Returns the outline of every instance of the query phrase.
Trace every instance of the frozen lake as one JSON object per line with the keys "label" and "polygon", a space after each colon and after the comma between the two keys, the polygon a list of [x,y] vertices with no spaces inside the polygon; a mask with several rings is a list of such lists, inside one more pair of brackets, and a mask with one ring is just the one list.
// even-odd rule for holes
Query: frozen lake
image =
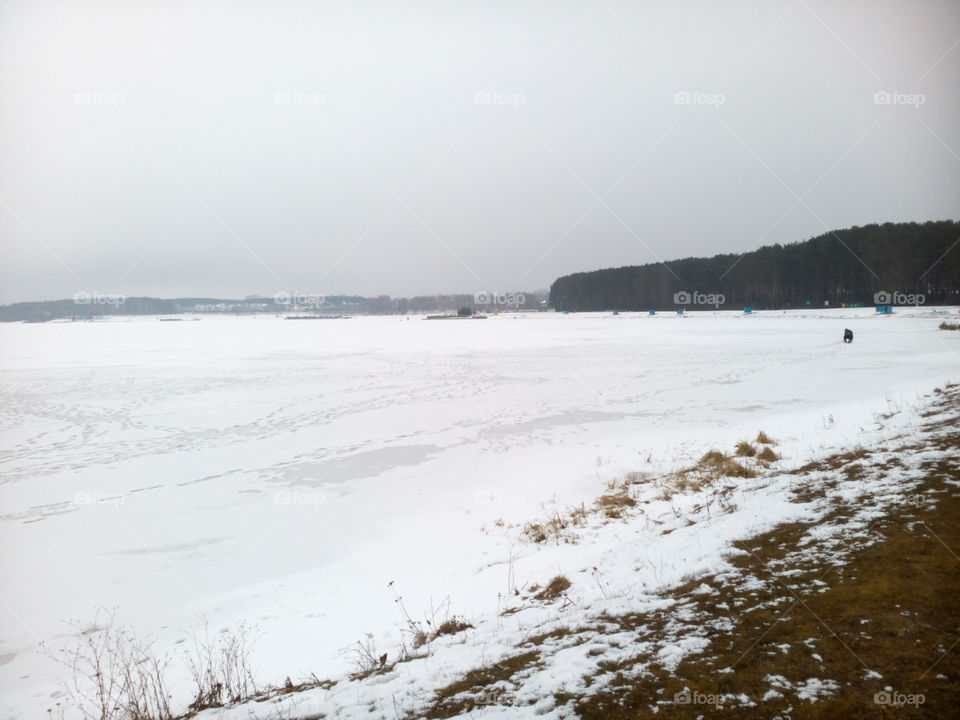
{"label": "frozen lake", "polygon": [[[544,503],[574,504],[596,498],[608,480],[631,470],[666,471],[708,449],[766,431],[781,440],[784,454],[796,459],[854,441],[875,413],[958,377],[960,334],[936,330],[956,310],[905,309],[885,318],[865,309],[754,313],[689,313],[687,317],[595,314],[500,315],[481,322],[429,322],[388,316],[299,323],[271,317],[204,317],[198,322],[158,322],[155,317],[94,322],[1,325],[0,582],[0,715],[35,718],[49,707],[59,671],[38,649],[43,640],[55,647],[72,631],[66,621],[91,622],[100,608],[116,608],[118,619],[172,649],[206,615],[215,628],[245,619],[259,627],[256,663],[264,682],[313,671],[320,677],[345,670],[340,650],[366,634],[394,632],[400,619],[387,583],[395,580],[411,610],[448,597],[458,615],[495,613],[511,552],[523,554],[528,572],[549,571],[553,556],[516,548],[516,533],[492,526],[498,518],[515,524],[538,516]],[[840,342],[846,326],[857,334],[852,346]]]}

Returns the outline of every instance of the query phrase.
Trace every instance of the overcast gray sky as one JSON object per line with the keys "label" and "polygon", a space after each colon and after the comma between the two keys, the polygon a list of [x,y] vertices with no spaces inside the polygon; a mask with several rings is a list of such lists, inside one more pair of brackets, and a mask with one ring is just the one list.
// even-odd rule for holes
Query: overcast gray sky
{"label": "overcast gray sky", "polygon": [[391,295],[542,288],[568,272],[721,252],[742,252],[759,245],[801,240],[835,228],[874,222],[960,218],[960,2],[796,0],[654,2],[389,0],[316,2],[2,0],[0,12],[0,302],[70,297],[77,291],[163,296],[236,296],[283,291]]}

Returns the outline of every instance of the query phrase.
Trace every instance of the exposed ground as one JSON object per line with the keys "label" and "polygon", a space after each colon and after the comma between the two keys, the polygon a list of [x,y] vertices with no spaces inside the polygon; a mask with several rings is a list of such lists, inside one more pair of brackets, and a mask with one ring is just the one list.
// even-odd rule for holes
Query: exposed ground
{"label": "exposed ground", "polygon": [[[469,713],[470,717],[506,710],[522,692],[525,675],[543,666],[544,658],[586,644],[595,645],[599,629],[620,649],[631,639],[636,652],[609,662],[599,660],[593,672],[580,678],[556,677],[555,704],[586,720],[631,720],[656,713],[656,717],[827,718],[953,717],[960,706],[960,427],[960,393],[956,386],[938,393],[920,434],[887,451],[857,449],[797,468],[794,501],[833,506],[815,523],[788,523],[738,544],[729,562],[736,570],[695,578],[667,594],[676,603],[658,612],[599,617],[581,627],[555,630],[519,643],[516,655],[472,672],[436,692],[428,708],[409,717],[446,718]],[[896,501],[857,493],[855,484],[867,475],[898,472],[907,458],[931,454],[918,462],[922,477],[907,496]],[[673,664],[669,655],[655,652],[664,638],[700,638],[703,648]],[[603,647],[593,647],[588,652],[602,657]]]}

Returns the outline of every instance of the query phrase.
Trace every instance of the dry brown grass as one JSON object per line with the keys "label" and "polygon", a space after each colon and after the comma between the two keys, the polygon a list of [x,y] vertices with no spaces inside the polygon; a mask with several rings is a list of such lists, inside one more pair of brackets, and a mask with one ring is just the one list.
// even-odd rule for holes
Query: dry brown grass
{"label": "dry brown grass", "polygon": [[755,441],[757,444],[772,445],[778,444],[763,431],[759,431],[759,432]]}
{"label": "dry brown grass", "polygon": [[770,463],[778,461],[781,458],[768,446],[764,446],[762,450],[756,455],[757,459],[765,463]]}
{"label": "dry brown grass", "polygon": [[951,330],[956,331],[960,330],[960,323],[954,323],[942,322],[939,327],[939,329],[944,330]]}
{"label": "dry brown grass", "polygon": [[552,600],[559,597],[572,586],[571,580],[562,575],[558,575],[551,579],[547,585],[540,590],[534,597],[539,600]]}
{"label": "dry brown grass", "polygon": [[701,457],[698,464],[688,469],[688,472],[695,473],[714,479],[721,477],[754,478],[759,474],[756,470],[744,466],[734,460],[728,455],[716,450],[711,450]]}
{"label": "dry brown grass", "polygon": [[[869,532],[881,534],[881,542],[854,553],[848,563],[837,567],[824,557],[798,563],[790,553],[810,530],[806,523],[788,523],[742,544],[746,554],[732,558],[732,564],[759,580],[746,592],[713,577],[696,578],[670,594],[679,600],[694,603],[692,610],[732,620],[728,630],[710,633],[711,645],[701,654],[688,656],[673,673],[642,655],[617,661],[600,670],[614,674],[613,682],[601,690],[581,695],[558,692],[557,703],[572,703],[574,715],[582,720],[632,720],[645,716],[651,706],[660,705],[657,717],[675,719],[706,717],[766,720],[775,715],[815,719],[920,717],[939,718],[953,716],[960,701],[960,686],[954,680],[960,672],[960,655],[946,650],[960,639],[960,606],[943,600],[960,592],[960,565],[944,546],[960,547],[960,497],[947,483],[960,478],[956,461],[931,466],[924,493],[940,499],[937,507],[895,513],[874,521]],[[789,691],[763,701],[771,675],[783,676],[794,684],[810,678],[831,678],[840,685],[835,693],[812,704]],[[703,696],[748,695],[757,705],[694,705],[668,702],[686,689]],[[627,631],[658,631],[664,621],[657,614],[637,614],[606,618]],[[924,705],[897,707],[874,703],[874,695],[889,685],[902,694],[924,695]],[[704,580],[719,591],[714,595],[694,595],[690,593]],[[776,576],[789,568],[791,591]],[[766,564],[784,562],[775,573]],[[868,675],[867,668],[883,677]]]}
{"label": "dry brown grass", "polygon": [[[596,672],[581,679],[588,690],[559,688],[554,692],[555,707],[568,706],[570,715],[584,720],[637,720],[657,708],[657,717],[674,720],[698,717],[765,720],[775,716],[799,718],[944,718],[954,716],[960,704],[960,619],[960,605],[948,600],[960,594],[960,564],[949,548],[960,548],[960,470],[956,452],[960,447],[956,416],[923,425],[924,433],[942,433],[909,449],[939,449],[953,454],[921,464],[925,476],[916,493],[933,501],[895,507],[874,518],[862,533],[878,540],[868,547],[851,551],[842,564],[832,553],[799,552],[814,523],[790,522],[736,545],[742,551],[727,560],[741,572],[693,578],[666,594],[681,605],[695,628],[699,618],[723,620],[706,635],[710,643],[701,653],[688,655],[675,669],[666,668],[640,646],[663,639],[677,619],[670,609],[600,616],[580,627],[558,628],[518,643],[518,649],[547,653],[547,645],[565,647],[596,639],[598,632],[627,631],[636,637],[637,653],[598,663]],[[490,692],[506,693],[518,670],[541,662],[537,656],[522,653],[451,686],[483,698],[483,689],[475,681],[490,678]],[[801,472],[827,473],[826,484],[882,467],[866,450],[859,448],[806,465]],[[811,678],[832,678],[840,686],[834,694],[811,702],[786,689],[781,696],[767,696],[770,675],[780,675],[797,684]],[[674,701],[684,690],[713,697],[747,695],[755,704],[699,705]],[[877,704],[873,696],[887,685],[905,694],[924,694],[925,702],[920,707]],[[816,524],[839,522],[852,515],[852,507],[840,504]],[[473,708],[469,701],[446,705],[442,714],[427,714],[432,718],[453,717]],[[694,592],[703,582],[715,588],[712,594]],[[512,698],[507,695],[485,704],[509,705]],[[954,408],[960,404],[960,394],[953,393]],[[590,687],[603,677],[603,687]]]}
{"label": "dry brown grass", "polygon": [[519,673],[536,665],[541,654],[534,649],[507,658],[496,663],[469,671],[461,678],[437,690],[429,707],[422,713],[418,713],[417,717],[438,720],[452,717],[471,712],[474,708],[503,702],[505,692],[504,685]]}
{"label": "dry brown grass", "polygon": [[433,637],[455,634],[468,629],[475,627],[461,618],[455,617],[451,617],[440,624],[436,629]]}
{"label": "dry brown grass", "polygon": [[608,482],[605,492],[588,507],[584,504],[564,510],[556,509],[548,512],[544,518],[527,522],[521,526],[521,536],[532,543],[575,543],[581,540],[576,528],[585,527],[591,515],[614,521],[632,516],[638,505],[637,487],[643,485],[659,489],[656,499],[668,501],[675,495],[702,491],[723,478],[754,478],[771,463],[781,459],[768,446],[776,442],[761,431],[756,441],[766,445],[761,449],[746,441],[739,442],[734,450],[737,457],[755,460],[750,464],[742,464],[729,455],[718,450],[712,450],[703,455],[695,465],[677,470],[660,477],[652,477],[644,473],[629,473],[621,478]]}
{"label": "dry brown grass", "polygon": [[637,504],[632,488],[641,483],[648,482],[648,477],[639,473],[629,473],[623,478],[609,482],[605,493],[596,499],[589,509],[584,503],[564,510],[557,509],[547,512],[543,519],[525,523],[521,528],[521,535],[529,541],[536,543],[576,543],[579,539],[576,528],[584,527],[592,514],[612,519],[622,518]]}
{"label": "dry brown grass", "polygon": [[522,527],[521,534],[528,540],[535,543],[544,543],[549,541],[560,542],[575,542],[579,539],[573,528],[584,525],[586,517],[586,510],[582,506],[564,511],[556,510],[549,512],[543,520],[526,522]]}
{"label": "dry brown grass", "polygon": [[535,543],[544,543],[549,539],[550,535],[547,528],[543,523],[531,521],[525,524],[521,531],[522,536],[528,540]]}
{"label": "dry brown grass", "polygon": [[735,455],[739,457],[754,457],[757,453],[757,449],[753,445],[746,441],[741,441],[736,444]]}
{"label": "dry brown grass", "polygon": [[569,516],[572,523],[576,526],[581,526],[585,525],[588,511],[583,503],[569,510]]}
{"label": "dry brown grass", "polygon": [[661,491],[657,497],[658,500],[669,501],[674,495],[699,491],[703,489],[712,482],[713,478],[709,475],[695,474],[691,473],[686,470],[682,470],[669,474],[661,484]]}
{"label": "dry brown grass", "polygon": [[632,497],[627,489],[623,488],[600,496],[595,502],[595,506],[605,517],[612,518],[621,518],[627,508],[631,508],[636,506],[636,500]]}
{"label": "dry brown grass", "polygon": [[861,446],[857,446],[852,450],[842,453],[838,453],[830,456],[823,460],[813,461],[791,471],[791,474],[800,475],[805,475],[812,471],[825,470],[835,471],[847,465],[852,462],[861,460],[870,456],[870,452]]}
{"label": "dry brown grass", "polygon": [[760,474],[755,468],[746,466],[738,462],[728,455],[717,450],[711,450],[702,456],[695,465],[672,472],[660,482],[661,492],[657,497],[661,500],[669,500],[678,493],[700,492],[723,478],[751,478],[756,477]]}

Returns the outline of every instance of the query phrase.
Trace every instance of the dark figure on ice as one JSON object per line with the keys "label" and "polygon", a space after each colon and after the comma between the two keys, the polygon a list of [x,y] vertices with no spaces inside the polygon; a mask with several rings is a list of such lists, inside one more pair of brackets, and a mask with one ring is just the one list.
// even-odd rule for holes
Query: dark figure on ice
{"label": "dark figure on ice", "polygon": [[853,339],[853,332],[849,329],[844,329],[843,342],[846,343],[852,343]]}

